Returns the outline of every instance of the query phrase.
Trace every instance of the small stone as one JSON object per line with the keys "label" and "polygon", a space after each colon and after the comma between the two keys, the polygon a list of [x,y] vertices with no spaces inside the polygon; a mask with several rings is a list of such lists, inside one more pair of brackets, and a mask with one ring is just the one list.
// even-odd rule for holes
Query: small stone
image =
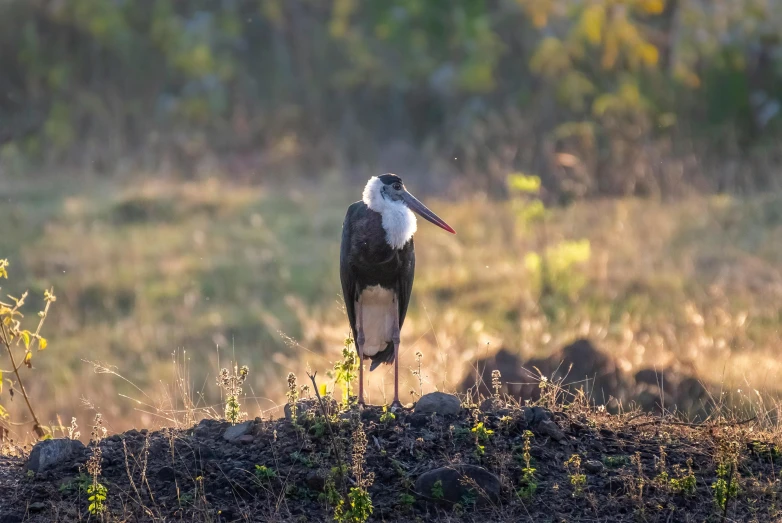
{"label": "small stone", "polygon": [[562,430],[558,427],[556,423],[550,420],[546,420],[539,423],[537,427],[537,431],[542,435],[550,436],[554,441],[560,442],[566,439],[566,436]]}
{"label": "small stone", "polygon": [[253,442],[254,440],[254,436],[250,434],[246,434],[238,438],[237,441],[244,444],[249,444]]}
{"label": "small stone", "polygon": [[325,488],[325,479],[322,474],[320,474],[317,472],[311,472],[307,475],[306,480],[307,486],[312,490],[319,492]]}
{"label": "small stone", "polygon": [[27,508],[31,513],[35,513],[40,512],[46,509],[46,504],[42,502],[34,502],[29,504]]}
{"label": "small stone", "polygon": [[176,477],[176,473],[173,468],[168,466],[164,466],[158,471],[157,476],[159,480],[168,482],[169,481],[173,481]]}
{"label": "small stone", "polygon": [[[488,501],[495,502],[500,498],[501,484],[498,478],[484,468],[472,465],[454,465],[435,469],[420,475],[415,484],[415,489],[418,494],[434,500],[455,503],[461,503],[464,497],[476,497],[478,503],[484,503]],[[442,489],[442,493],[432,492],[434,485],[439,481],[438,489]]]}
{"label": "small stone", "polygon": [[585,470],[591,473],[595,474],[600,472],[605,468],[602,462],[595,460],[587,460],[584,464]]}
{"label": "small stone", "polygon": [[241,437],[251,432],[253,424],[253,421],[245,421],[245,422],[230,426],[226,429],[223,435],[223,439],[229,442],[234,442],[238,441]]}
{"label": "small stone", "polygon": [[5,514],[0,514],[0,523],[22,523],[22,515],[15,513],[7,513]]}
{"label": "small stone", "polygon": [[44,440],[35,445],[25,466],[25,470],[31,470],[37,473],[56,467],[64,463],[75,455],[81,454],[85,448],[81,441],[64,438]]}
{"label": "small stone", "polygon": [[527,428],[531,428],[537,426],[540,422],[552,419],[551,418],[551,412],[544,408],[540,407],[525,407],[522,408]]}
{"label": "small stone", "polygon": [[505,403],[498,398],[491,396],[493,397],[486,398],[480,405],[480,410],[485,413],[490,413],[499,411],[505,407]]}
{"label": "small stone", "polygon": [[442,416],[455,415],[459,413],[461,409],[461,401],[454,395],[441,392],[432,392],[421,397],[415,405],[414,410],[415,414],[430,414],[434,413]]}

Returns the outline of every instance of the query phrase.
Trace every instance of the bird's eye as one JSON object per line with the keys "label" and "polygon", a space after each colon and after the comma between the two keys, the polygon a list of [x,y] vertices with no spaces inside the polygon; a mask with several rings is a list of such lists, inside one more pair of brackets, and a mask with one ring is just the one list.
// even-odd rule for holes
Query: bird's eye
{"label": "bird's eye", "polygon": [[398,191],[402,189],[402,185],[399,183],[394,183],[393,186],[394,189]]}

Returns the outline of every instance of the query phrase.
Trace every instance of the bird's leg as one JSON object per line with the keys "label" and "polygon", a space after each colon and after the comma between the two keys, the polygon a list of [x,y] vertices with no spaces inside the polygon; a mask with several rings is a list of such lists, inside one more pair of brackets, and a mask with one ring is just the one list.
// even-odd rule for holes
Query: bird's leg
{"label": "bird's leg", "polygon": [[363,381],[363,352],[365,340],[363,325],[362,302],[359,298],[356,310],[357,310],[358,330],[356,343],[359,357],[359,379],[358,402],[359,406],[364,406],[363,389],[364,382]]}
{"label": "bird's leg", "polygon": [[395,302],[393,306],[394,310],[394,320],[392,334],[392,341],[394,345],[394,399],[392,405],[393,408],[401,408],[402,406],[399,400],[398,368],[399,364],[400,327],[399,326],[399,312],[398,303]]}

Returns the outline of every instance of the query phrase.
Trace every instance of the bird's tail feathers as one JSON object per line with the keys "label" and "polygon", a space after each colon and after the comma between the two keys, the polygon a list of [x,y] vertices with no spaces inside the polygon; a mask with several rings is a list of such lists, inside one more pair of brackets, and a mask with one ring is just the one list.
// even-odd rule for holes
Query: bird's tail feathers
{"label": "bird's tail feathers", "polygon": [[370,371],[372,371],[382,364],[389,364],[393,363],[394,359],[394,346],[393,342],[389,342],[384,350],[379,352],[369,358],[373,361],[370,366]]}

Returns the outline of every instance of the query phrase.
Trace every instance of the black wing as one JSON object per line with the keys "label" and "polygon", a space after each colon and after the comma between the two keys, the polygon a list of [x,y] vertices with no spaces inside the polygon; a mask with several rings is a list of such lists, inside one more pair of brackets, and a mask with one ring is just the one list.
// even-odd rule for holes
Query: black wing
{"label": "black wing", "polygon": [[401,265],[399,275],[398,294],[399,322],[400,330],[404,322],[412,291],[414,278],[415,266],[415,256],[413,239],[412,237],[402,249],[399,255]]}
{"label": "black wing", "polygon": [[343,224],[340,257],[340,275],[343,297],[350,325],[352,331],[353,339],[356,339],[357,334],[355,310],[356,288],[356,283],[353,272],[350,265],[351,237],[351,224],[358,216],[361,206],[364,202],[356,202],[349,207]]}

